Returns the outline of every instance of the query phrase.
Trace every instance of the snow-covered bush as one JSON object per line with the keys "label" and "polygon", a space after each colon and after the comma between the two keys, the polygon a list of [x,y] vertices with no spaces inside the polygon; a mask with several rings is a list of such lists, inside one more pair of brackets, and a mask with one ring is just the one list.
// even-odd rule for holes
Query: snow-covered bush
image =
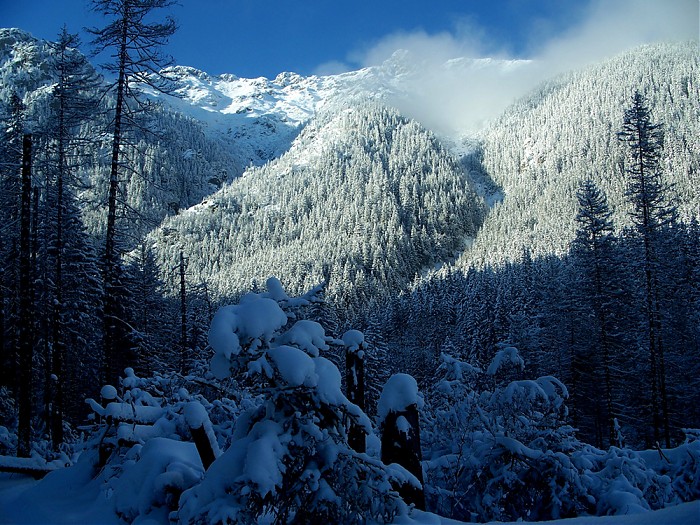
{"label": "snow-covered bush", "polygon": [[203,471],[202,464],[194,444],[160,437],[150,439],[144,446],[138,445],[131,449],[122,468],[122,474],[112,480],[109,485],[113,492],[114,512],[127,523],[131,523],[137,518],[148,518],[161,523],[167,523],[171,512],[177,509],[181,493],[201,480]]}
{"label": "snow-covered bush", "polygon": [[[514,346],[502,346],[486,372],[446,355],[442,356],[439,373],[442,377],[433,392],[430,428],[426,433],[427,449],[433,452],[427,463],[429,507],[440,514],[469,521],[512,520],[520,518],[531,520],[557,518],[575,515],[586,506],[585,490],[569,457],[577,444],[573,429],[565,424],[567,391],[563,384],[551,376],[533,380],[497,381],[513,374],[508,368],[522,369],[523,362]],[[492,389],[474,389],[475,385],[495,385]]]}
{"label": "snow-covered bush", "polygon": [[693,439],[676,448],[682,452],[676,456],[674,461],[670,464],[667,471],[661,470],[662,473],[666,473],[671,479],[674,492],[684,502],[700,499],[700,440]]}
{"label": "snow-covered bush", "polygon": [[613,447],[606,451],[599,450],[591,446],[586,445],[574,453],[572,460],[577,465],[580,477],[595,505],[591,513],[603,515],[633,514],[661,508],[674,501],[670,478],[657,472],[646,463],[640,453],[632,450]]}
{"label": "snow-covered bush", "polygon": [[94,427],[84,446],[80,464],[90,463],[95,477],[93,481],[99,483],[106,498],[112,501],[115,514],[128,523],[140,518],[148,518],[167,523],[169,513],[177,510],[181,493],[199,482],[203,476],[204,470],[200,456],[192,440],[192,423],[196,421],[207,432],[215,457],[230,441],[233,420],[245,409],[258,404],[242,390],[232,399],[226,397],[210,402],[201,392],[221,391],[220,386],[203,378],[175,374],[138,377],[132,369],[126,368],[118,389],[106,384],[101,390],[101,401],[87,400],[93,411]]}
{"label": "snow-covered bush", "polygon": [[566,387],[554,377],[547,376],[532,380],[515,379],[515,370],[522,370],[524,364],[515,348],[501,344],[487,372],[443,354],[438,373],[440,378],[430,396],[425,445],[432,454],[426,463],[428,508],[440,514],[467,521],[547,520],[584,514],[603,515],[629,514],[649,511],[700,497],[700,441],[694,440],[692,430],[686,443],[672,450],[636,451],[614,447],[604,451],[579,441],[571,427],[566,424]]}
{"label": "snow-covered bush", "polygon": [[0,455],[9,455],[16,450],[17,442],[17,438],[16,433],[10,432],[5,426],[0,426]]}
{"label": "snow-covered bush", "polygon": [[316,300],[317,288],[299,298],[288,297],[278,280],[271,278],[267,283],[267,293],[244,295],[239,304],[222,307],[213,318],[208,340],[214,351],[210,369],[217,378],[225,379],[232,375],[252,378],[265,399],[262,404],[243,413],[236,422],[231,446],[210,467],[201,483],[183,494],[178,519],[190,523],[254,523],[264,518],[279,523],[354,523],[366,521],[388,522],[407,508],[390,485],[394,478],[404,481],[408,475],[401,467],[387,469],[379,460],[352,450],[347,444],[346,423],[352,420],[368,433],[372,432],[370,421],[362,411],[342,394],[340,373],[334,364],[319,354],[333,344],[343,345],[342,341],[329,337],[318,323],[297,318],[298,311]]}

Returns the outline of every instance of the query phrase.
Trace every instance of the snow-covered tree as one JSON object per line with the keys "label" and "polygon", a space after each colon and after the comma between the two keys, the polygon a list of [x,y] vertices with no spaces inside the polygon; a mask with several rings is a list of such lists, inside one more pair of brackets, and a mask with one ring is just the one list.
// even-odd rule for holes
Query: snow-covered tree
{"label": "snow-covered tree", "polygon": [[215,353],[211,361],[211,373],[219,379],[248,376],[254,383],[254,389],[264,396],[264,403],[247,411],[237,419],[230,448],[212,464],[201,483],[183,493],[178,518],[191,523],[253,523],[265,518],[277,523],[351,523],[372,520],[382,523],[391,521],[397,514],[405,512],[406,506],[391,488],[391,480],[403,481],[411,475],[399,467],[387,468],[378,459],[354,451],[347,443],[347,422],[351,420],[368,434],[372,432],[370,421],[362,411],[342,394],[340,372],[330,361],[320,355],[332,344],[344,344],[329,337],[319,323],[297,318],[295,311],[314,302],[317,288],[298,298],[288,297],[278,280],[270,277],[265,294],[247,293],[238,304],[222,307],[214,317],[209,334],[209,342]]}
{"label": "snow-covered tree", "polygon": [[104,370],[107,381],[115,380],[121,363],[119,343],[124,321],[120,316],[118,303],[120,292],[119,288],[123,286],[119,281],[119,248],[117,240],[117,199],[120,183],[125,174],[123,148],[128,142],[129,131],[133,133],[135,111],[133,105],[139,106],[136,87],[139,82],[162,89],[164,76],[160,73],[161,69],[171,63],[161,52],[161,48],[176,29],[175,21],[169,16],[164,23],[149,22],[148,17],[156,10],[168,7],[175,3],[170,0],[92,0],[93,9],[111,19],[105,27],[92,30],[95,54],[111,49],[116,62],[105,65],[105,70],[117,76],[111,88],[115,101],[112,135],[112,150],[107,207],[107,225],[105,234],[104,277],[104,312],[105,326],[104,349],[105,365]]}
{"label": "snow-covered tree", "polygon": [[[586,396],[593,396],[594,413],[600,413],[600,403],[605,406],[605,424],[608,443],[613,445],[615,438],[614,422],[616,415],[613,405],[613,357],[622,350],[616,339],[616,320],[621,318],[619,303],[615,304],[615,296],[619,294],[619,285],[615,278],[625,271],[620,260],[615,261],[613,253],[613,225],[606,197],[591,179],[586,179],[581,185],[577,194],[579,209],[576,218],[578,226],[575,239],[572,246],[573,271],[571,283],[572,309],[585,326],[581,341],[589,340],[590,346],[578,345],[583,351],[575,352],[570,363],[572,377],[576,378],[573,395],[576,411],[580,410]],[[593,394],[601,391],[603,396]],[[599,382],[602,377],[602,390]]]}
{"label": "snow-covered tree", "polygon": [[467,521],[515,520],[521,517],[533,520],[552,519],[575,515],[585,508],[585,490],[568,455],[578,446],[573,429],[566,424],[567,411],[565,403],[568,393],[566,387],[554,377],[544,376],[534,380],[514,379],[524,369],[524,362],[516,348],[502,344],[486,371],[443,354],[439,372],[440,378],[428,399],[430,419],[426,437],[427,448],[432,453],[427,459],[427,494],[430,507],[440,514]]}
{"label": "snow-covered tree", "polygon": [[[80,376],[78,369],[69,367],[69,360],[74,362],[78,356],[87,351],[76,336],[75,321],[82,320],[92,314],[96,317],[100,309],[96,297],[102,287],[95,280],[97,267],[80,219],[73,190],[75,186],[74,171],[79,160],[74,153],[86,141],[79,133],[81,126],[92,117],[99,106],[95,94],[99,85],[99,78],[87,61],[76,49],[80,43],[76,35],[69,34],[64,26],[55,44],[50,44],[53,51],[51,64],[57,77],[49,101],[50,111],[43,134],[46,145],[46,214],[44,229],[48,244],[46,254],[53,266],[48,272],[51,277],[46,280],[42,293],[47,304],[51,304],[46,313],[50,318],[50,355],[46,357],[47,376],[57,378],[45,386],[51,399],[49,420],[53,444],[56,449],[63,441],[63,424],[67,404],[76,404],[75,388],[70,383],[72,377]],[[76,331],[88,330],[88,323],[82,324]],[[69,347],[74,356],[68,356]],[[72,398],[67,401],[66,396],[71,394]]]}
{"label": "snow-covered tree", "polygon": [[21,97],[13,91],[7,100],[2,100],[2,141],[0,145],[0,222],[3,228],[0,240],[0,253],[4,262],[0,275],[0,296],[3,300],[0,305],[2,322],[2,341],[1,345],[2,357],[2,384],[9,387],[14,391],[17,386],[17,364],[16,355],[17,333],[18,291],[18,257],[20,198],[20,181],[22,150],[22,136],[26,129],[26,109]]}

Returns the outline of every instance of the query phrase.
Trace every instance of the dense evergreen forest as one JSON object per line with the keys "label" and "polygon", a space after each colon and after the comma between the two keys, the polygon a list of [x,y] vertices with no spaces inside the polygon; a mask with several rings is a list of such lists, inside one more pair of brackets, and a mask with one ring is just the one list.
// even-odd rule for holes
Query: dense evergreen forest
{"label": "dense evergreen forest", "polygon": [[[110,486],[116,516],[128,523],[148,516],[194,523],[250,523],[271,515],[274,522],[390,522],[413,507],[464,521],[529,520],[623,512],[624,505],[649,510],[700,498],[700,216],[699,212],[700,63],[696,43],[642,47],[595,66],[552,79],[516,103],[478,135],[446,141],[370,94],[336,97],[300,128],[254,124],[245,133],[262,133],[258,150],[214,133],[176,98],[184,72],[157,51],[176,27],[171,21],[147,22],[146,15],[170,1],[95,0],[108,23],[91,34],[95,49],[122,50],[101,75],[77,49],[78,37],[61,30],[55,42],[42,42],[17,29],[0,29],[0,443],[1,469],[11,456],[33,459],[21,468],[61,464]],[[404,441],[413,464],[386,457],[390,443]],[[179,464],[193,439],[200,459]],[[134,479],[151,480],[144,493],[131,493]]]}

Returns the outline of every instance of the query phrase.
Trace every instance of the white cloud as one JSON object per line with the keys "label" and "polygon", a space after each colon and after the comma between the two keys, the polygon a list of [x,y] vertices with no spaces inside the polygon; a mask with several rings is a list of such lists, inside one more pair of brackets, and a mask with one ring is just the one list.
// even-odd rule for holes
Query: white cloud
{"label": "white cloud", "polygon": [[321,64],[314,69],[313,74],[321,76],[328,75],[335,75],[347,72],[352,70],[354,68],[352,66],[344,62],[333,60]]}
{"label": "white cloud", "polygon": [[669,41],[689,40],[698,37],[698,0],[596,0],[590,4],[586,17],[575,27],[556,38],[542,43],[537,52],[538,58],[548,63],[554,70],[581,66],[616,54],[624,50],[646,43]]}
{"label": "white cloud", "polygon": [[586,8],[578,11],[584,14],[580,20],[564,32],[554,35],[549,31],[546,36],[537,33],[534,28],[530,35],[530,58],[534,62],[528,67],[513,67],[506,71],[490,68],[444,68],[448,60],[458,57],[472,57],[510,58],[498,50],[498,43],[490,41],[484,31],[468,21],[463,22],[456,31],[431,34],[421,31],[390,34],[371,46],[348,57],[349,62],[361,67],[380,64],[399,49],[406,49],[420,65],[421,74],[414,79],[407,94],[394,102],[401,110],[439,132],[454,133],[482,127],[484,121],[499,114],[507,105],[545,79],[559,73],[597,61],[644,43],[698,38],[698,0],[591,0]]}

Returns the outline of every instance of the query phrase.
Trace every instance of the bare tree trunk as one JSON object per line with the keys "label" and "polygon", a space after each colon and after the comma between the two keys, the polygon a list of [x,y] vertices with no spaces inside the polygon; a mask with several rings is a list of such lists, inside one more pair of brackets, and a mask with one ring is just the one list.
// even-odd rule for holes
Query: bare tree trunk
{"label": "bare tree trunk", "polygon": [[381,461],[385,464],[397,463],[416,477],[422,488],[416,487],[409,483],[402,484],[397,490],[407,504],[414,504],[418,509],[425,510],[425,498],[423,487],[422,459],[419,424],[419,414],[417,405],[413,404],[401,412],[390,411],[383,422],[381,438]]}
{"label": "bare tree trunk", "polygon": [[122,137],[122,121],[127,84],[126,69],[128,34],[128,9],[124,16],[122,27],[119,56],[119,72],[116,93],[116,102],[108,199],[108,210],[105,251],[104,284],[104,382],[109,384],[116,383],[119,372],[116,344],[117,333],[116,282],[116,268],[118,256],[116,246],[116,217],[117,195],[119,180],[120,152]]}
{"label": "bare tree trunk", "polygon": [[[346,382],[349,401],[358,406],[364,413],[365,409],[365,374],[364,357],[361,352],[348,349],[346,351]],[[366,438],[364,430],[358,425],[355,422],[351,421],[348,433],[348,443],[351,448],[357,452],[364,453],[366,450]]]}
{"label": "bare tree trunk", "polygon": [[19,457],[29,457],[31,452],[31,384],[33,337],[32,289],[31,276],[31,244],[30,240],[31,216],[32,140],[31,135],[24,135],[23,140],[21,183],[19,276],[19,336],[18,347],[20,375],[19,399],[18,446],[17,452]]}

